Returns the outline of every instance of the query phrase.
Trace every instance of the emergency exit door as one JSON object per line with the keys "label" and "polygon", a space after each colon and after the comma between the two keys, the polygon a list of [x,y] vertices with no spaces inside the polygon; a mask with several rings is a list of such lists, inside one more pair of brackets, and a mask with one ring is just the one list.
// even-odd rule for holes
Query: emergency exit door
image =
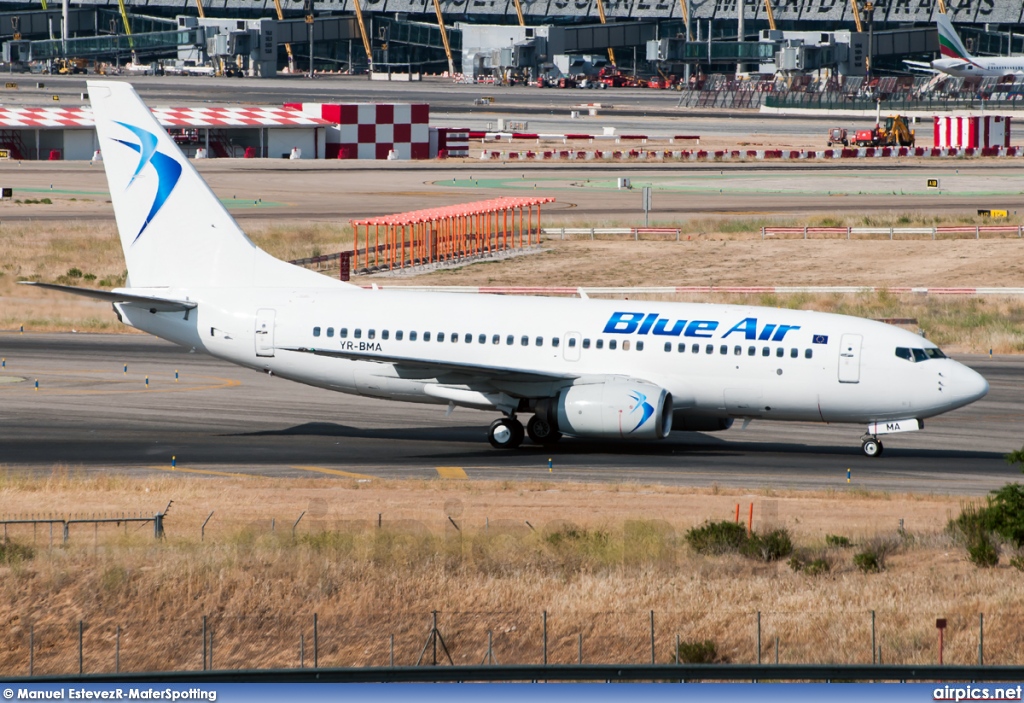
{"label": "emergency exit door", "polygon": [[260,309],[257,313],[255,327],[255,349],[257,357],[274,357],[274,340],[275,310],[271,309]]}
{"label": "emergency exit door", "polygon": [[841,340],[838,373],[838,380],[842,383],[859,383],[860,375],[860,362],[862,339],[862,335],[852,334],[843,334]]}

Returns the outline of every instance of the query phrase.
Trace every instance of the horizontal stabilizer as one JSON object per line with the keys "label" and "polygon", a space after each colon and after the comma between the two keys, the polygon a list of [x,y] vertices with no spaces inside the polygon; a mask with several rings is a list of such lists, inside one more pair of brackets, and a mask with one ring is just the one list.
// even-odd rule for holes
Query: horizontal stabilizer
{"label": "horizontal stabilizer", "polygon": [[183,301],[114,291],[110,291],[29,281],[22,281],[21,284],[87,297],[112,303],[127,303],[145,307],[155,312],[184,312],[196,308],[198,303],[190,301]]}

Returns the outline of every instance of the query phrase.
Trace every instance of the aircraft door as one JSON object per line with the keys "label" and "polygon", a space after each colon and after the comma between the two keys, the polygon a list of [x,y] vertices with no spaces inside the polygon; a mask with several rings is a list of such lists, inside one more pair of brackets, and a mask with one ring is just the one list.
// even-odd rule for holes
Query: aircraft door
{"label": "aircraft door", "polygon": [[577,361],[580,359],[581,341],[581,334],[577,332],[570,332],[565,335],[563,346],[563,355],[565,360],[570,361]]}
{"label": "aircraft door", "polygon": [[261,309],[257,311],[255,326],[255,349],[257,357],[272,357],[275,355],[274,350],[274,340],[275,310],[271,309]]}
{"label": "aircraft door", "polygon": [[841,338],[838,372],[838,379],[840,383],[859,383],[860,375],[860,357],[862,341],[862,336],[855,334],[844,334]]}

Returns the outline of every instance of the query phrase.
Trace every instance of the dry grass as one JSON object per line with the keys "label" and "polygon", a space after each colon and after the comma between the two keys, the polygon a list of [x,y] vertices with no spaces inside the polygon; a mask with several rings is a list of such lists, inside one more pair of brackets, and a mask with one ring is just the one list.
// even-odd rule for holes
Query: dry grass
{"label": "dry grass", "polygon": [[[122,626],[122,669],[199,668],[203,615],[215,637],[215,667],[297,666],[300,635],[311,659],[312,613],[319,614],[320,665],[385,665],[394,634],[396,663],[413,664],[424,643],[432,610],[440,610],[440,628],[457,663],[480,663],[490,629],[500,663],[537,662],[541,655],[541,611],[548,611],[550,662],[575,662],[578,633],[583,633],[585,662],[649,662],[648,611],[656,611],[656,659],[669,662],[676,633],[684,640],[713,639],[730,662],[754,661],[755,612],[761,610],[766,659],[778,635],[782,662],[870,662],[870,611],[875,609],[885,662],[934,663],[934,617],[948,618],[946,661],[966,664],[975,660],[977,613],[986,613],[986,661],[1021,664],[1022,580],[1014,568],[976,570],[942,531],[957,498],[841,491],[813,493],[687,489],[627,484],[610,486],[426,481],[198,480],[173,476],[79,476],[74,470],[58,469],[40,480],[9,471],[0,480],[0,513],[157,511],[173,498],[166,541],[155,543],[149,528],[73,527],[69,545],[48,547],[48,532],[20,528],[10,537],[35,547],[35,557],[1,567],[0,606],[5,635],[0,667],[11,674],[25,670],[29,627],[36,628],[36,671],[70,671],[76,666],[76,621],[86,621],[86,671],[112,669],[115,627]],[[892,535],[901,516],[910,530],[884,573],[864,575],[851,566],[856,547],[832,552],[836,566],[828,575],[809,577],[780,564],[759,564],[735,556],[699,557],[684,547],[685,530],[708,519],[725,519],[755,503],[755,529],[784,524],[799,545],[823,550],[826,533],[847,535],[858,545],[878,535]],[[211,509],[215,512],[201,543],[198,528]],[[307,511],[293,539],[290,527],[302,509]]]}

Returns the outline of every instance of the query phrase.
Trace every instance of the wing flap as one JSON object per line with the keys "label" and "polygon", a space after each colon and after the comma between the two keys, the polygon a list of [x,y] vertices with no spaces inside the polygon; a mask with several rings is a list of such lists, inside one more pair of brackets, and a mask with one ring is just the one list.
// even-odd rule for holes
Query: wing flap
{"label": "wing flap", "polygon": [[114,291],[110,291],[30,281],[20,281],[24,285],[30,285],[45,289],[82,296],[112,303],[126,303],[145,307],[155,312],[185,312],[198,306],[197,302],[169,299]]}
{"label": "wing flap", "polygon": [[276,347],[280,351],[289,351],[343,359],[368,361],[392,364],[407,368],[459,373],[518,382],[536,382],[569,381],[579,378],[578,374],[571,374],[522,369],[498,366],[447,361],[431,359],[402,357],[371,352],[363,352],[319,349],[306,347]]}

